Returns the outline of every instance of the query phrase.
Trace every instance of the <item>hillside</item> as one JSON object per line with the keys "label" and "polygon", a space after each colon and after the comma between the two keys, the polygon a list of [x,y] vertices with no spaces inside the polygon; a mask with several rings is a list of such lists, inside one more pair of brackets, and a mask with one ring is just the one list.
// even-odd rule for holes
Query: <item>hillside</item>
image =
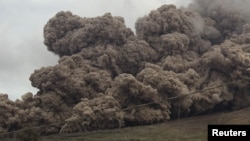
{"label": "hillside", "polygon": [[178,120],[173,120],[166,122],[158,124],[145,126],[131,127],[124,128],[120,129],[109,130],[81,133],[71,134],[67,136],[65,135],[57,136],[59,135],[53,136],[43,137],[40,141],[58,141],[62,140],[67,141],[122,141],[153,141],[151,140],[164,141],[168,140],[175,141],[183,140],[188,141],[207,141],[207,125],[210,124],[250,124],[250,108],[246,108],[240,110],[229,112],[223,112],[207,115],[198,116],[180,119]]}

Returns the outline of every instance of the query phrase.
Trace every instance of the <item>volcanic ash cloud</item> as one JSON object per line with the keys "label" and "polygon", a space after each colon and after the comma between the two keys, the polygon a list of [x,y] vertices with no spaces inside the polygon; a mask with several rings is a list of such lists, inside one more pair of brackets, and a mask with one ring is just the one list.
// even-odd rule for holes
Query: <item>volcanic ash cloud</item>
{"label": "volcanic ash cloud", "polygon": [[[179,9],[172,5],[164,5],[137,20],[135,24],[136,30],[136,35],[125,26],[123,17],[114,17],[109,13],[93,18],[82,18],[69,12],[60,11],[48,21],[44,28],[44,43],[47,49],[60,57],[58,64],[54,66],[44,67],[34,71],[30,76],[30,80],[33,86],[40,90],[37,94],[28,93],[23,96],[22,100],[10,101],[5,93],[0,95],[0,132],[7,132],[21,129],[27,126],[36,126],[48,124],[52,125],[41,129],[41,134],[68,133],[101,129],[118,128],[128,126],[151,124],[168,120],[172,118],[189,116],[226,109],[236,109],[245,107],[250,105],[249,85],[250,67],[250,47],[249,20],[246,16],[250,12],[232,5],[229,1],[214,0],[210,2],[199,0],[195,0],[189,7]],[[242,0],[235,2],[239,5],[250,2]]]}

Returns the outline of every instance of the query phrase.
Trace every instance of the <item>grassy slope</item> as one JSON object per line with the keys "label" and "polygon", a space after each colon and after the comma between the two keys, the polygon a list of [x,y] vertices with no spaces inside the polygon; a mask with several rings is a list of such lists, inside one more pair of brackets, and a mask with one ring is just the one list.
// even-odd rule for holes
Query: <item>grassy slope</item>
{"label": "grassy slope", "polygon": [[154,140],[159,141],[167,141],[165,140],[174,141],[207,141],[207,125],[210,124],[250,124],[250,108],[246,108],[241,110],[231,112],[223,113],[218,113],[210,115],[199,116],[182,119],[169,121],[164,123],[153,125],[133,127],[129,127],[120,129],[105,130],[101,131],[90,132],[80,133],[68,135],[57,135],[40,138],[39,141],[150,141]]}
{"label": "grassy slope", "polygon": [[159,141],[164,141],[168,140],[173,141],[207,141],[207,125],[210,124],[250,124],[250,108],[246,108],[241,110],[231,112],[223,113],[218,113],[210,115],[199,116],[182,119],[170,121],[164,123],[153,125],[145,126],[131,127],[119,129],[101,131],[85,133],[78,134],[74,134],[70,136],[53,136],[42,138],[42,141],[55,141],[59,140],[70,141],[150,141],[154,140]]}

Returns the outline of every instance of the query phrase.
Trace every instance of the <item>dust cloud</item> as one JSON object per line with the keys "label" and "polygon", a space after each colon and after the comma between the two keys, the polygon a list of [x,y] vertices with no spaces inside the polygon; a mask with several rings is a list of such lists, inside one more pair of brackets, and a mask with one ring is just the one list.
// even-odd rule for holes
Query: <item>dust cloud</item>
{"label": "dust cloud", "polygon": [[173,5],[164,5],[137,20],[135,24],[136,34],[126,27],[122,17],[115,17],[108,13],[98,17],[90,18],[83,18],[66,11],[59,12],[47,22],[44,28],[44,43],[49,50],[60,57],[57,65],[45,67],[35,70],[29,78],[33,86],[40,90],[36,94],[28,93],[22,96],[22,100],[10,101],[7,94],[0,94],[0,133],[18,130],[26,127],[53,124],[40,129],[43,135],[59,133],[68,133],[101,129],[106,129],[157,123],[178,117],[184,117],[217,111],[243,108],[250,105],[249,85],[250,67],[250,25],[248,16],[250,12],[248,7],[250,0],[213,0],[209,1],[201,0],[196,0],[187,7],[178,9]]}

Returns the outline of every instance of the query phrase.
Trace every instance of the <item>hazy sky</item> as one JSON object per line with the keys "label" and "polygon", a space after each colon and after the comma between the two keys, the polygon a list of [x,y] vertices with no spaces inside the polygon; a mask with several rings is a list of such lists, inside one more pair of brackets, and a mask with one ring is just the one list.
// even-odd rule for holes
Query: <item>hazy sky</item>
{"label": "hazy sky", "polygon": [[0,36],[1,34],[0,43],[0,93],[7,93],[10,99],[14,100],[20,97],[27,92],[37,93],[37,89],[32,87],[29,78],[30,74],[36,69],[46,66],[57,64],[58,57],[52,53],[48,51],[46,47],[43,43],[43,28],[47,21],[59,11],[70,11],[74,14],[84,17],[91,17],[100,16],[109,11],[114,16],[120,16],[124,17],[127,26],[134,30],[134,24],[137,18],[146,15],[152,10],[157,8],[164,4],[174,4],[178,6],[185,6],[192,0],[0,0]]}

